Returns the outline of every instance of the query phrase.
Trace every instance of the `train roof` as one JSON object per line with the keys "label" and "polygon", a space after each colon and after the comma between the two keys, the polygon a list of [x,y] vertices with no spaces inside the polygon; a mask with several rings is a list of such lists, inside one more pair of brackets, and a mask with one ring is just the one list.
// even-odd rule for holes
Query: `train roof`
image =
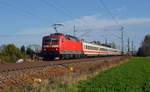
{"label": "train roof", "polygon": [[64,36],[64,34],[60,33],[55,33],[45,36],[44,37],[56,36]]}
{"label": "train roof", "polygon": [[88,44],[95,46],[100,46],[101,48],[105,48],[110,49],[116,51],[120,51],[120,50],[113,48],[112,48],[105,46],[92,43],[83,41],[81,42]]}
{"label": "train roof", "polygon": [[80,42],[81,40],[74,36],[66,34],[60,33],[55,33],[51,34],[43,37],[45,37],[58,36],[64,36],[66,39],[75,41]]}

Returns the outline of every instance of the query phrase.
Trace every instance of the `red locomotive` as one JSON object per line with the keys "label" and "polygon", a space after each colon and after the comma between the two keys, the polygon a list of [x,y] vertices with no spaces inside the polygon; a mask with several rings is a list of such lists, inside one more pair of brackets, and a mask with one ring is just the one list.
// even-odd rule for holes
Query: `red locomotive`
{"label": "red locomotive", "polygon": [[43,38],[42,45],[42,51],[44,55],[45,58],[60,58],[58,59],[71,58],[79,57],[83,54],[82,47],[82,42],[77,38],[73,36],[67,35],[65,35],[61,33],[55,33],[48,36],[44,36]]}

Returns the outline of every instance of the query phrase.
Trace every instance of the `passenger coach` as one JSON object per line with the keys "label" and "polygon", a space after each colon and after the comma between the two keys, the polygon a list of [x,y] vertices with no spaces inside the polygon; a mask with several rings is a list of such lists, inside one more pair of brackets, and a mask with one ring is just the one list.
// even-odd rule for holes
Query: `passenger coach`
{"label": "passenger coach", "polygon": [[108,47],[95,44],[92,43],[82,42],[82,46],[84,55],[87,56],[105,56],[116,55],[120,55],[120,51],[116,49],[110,48]]}

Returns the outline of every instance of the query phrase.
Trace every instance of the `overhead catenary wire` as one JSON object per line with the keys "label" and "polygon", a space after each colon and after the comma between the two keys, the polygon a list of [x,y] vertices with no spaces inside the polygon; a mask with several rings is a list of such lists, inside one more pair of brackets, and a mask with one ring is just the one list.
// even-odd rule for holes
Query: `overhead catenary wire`
{"label": "overhead catenary wire", "polygon": [[7,1],[8,2],[4,1],[0,1],[1,8],[3,6],[15,9],[16,11],[20,12],[24,15],[30,16],[34,16],[31,12],[24,9],[17,8],[16,6],[11,3]]}
{"label": "overhead catenary wire", "polygon": [[[7,1],[0,1],[0,6],[3,7],[10,8],[16,11],[17,12],[19,13],[17,14],[21,14],[23,16],[27,16],[37,18],[39,20],[43,20],[44,16],[40,16],[39,14],[36,14],[31,11],[31,9],[29,10],[24,9],[16,7],[14,4]],[[46,19],[46,20],[54,22],[52,19],[55,19],[53,18],[50,19],[52,20]],[[51,17],[53,17],[52,15]],[[34,9],[35,11],[35,8]]]}
{"label": "overhead catenary wire", "polygon": [[58,6],[58,4],[56,5],[56,2],[55,0],[51,0],[52,3],[54,4],[60,9],[63,11],[65,11],[63,12],[67,14],[73,19],[75,19],[76,18],[70,10],[66,8],[59,4]]}
{"label": "overhead catenary wire", "polygon": [[55,4],[55,3],[50,0],[39,0],[49,7],[54,7],[55,8],[65,15],[71,18],[72,19],[74,19],[72,15],[71,16],[68,12],[67,13],[65,9],[61,8]]}
{"label": "overhead catenary wire", "polygon": [[[88,29],[86,30],[90,32],[87,32],[79,36],[79,37],[83,37],[85,34],[85,36],[90,33],[94,31],[100,31],[100,30],[96,30]],[[108,34],[108,31],[111,31],[113,30],[110,30],[112,27],[113,26],[108,26],[110,27],[105,28],[107,27],[100,28],[101,30],[102,31],[106,32],[106,30]],[[111,33],[110,35],[113,35],[117,38],[121,39],[121,36],[119,36],[116,34]],[[113,31],[117,31],[121,29],[119,28],[120,29],[116,28],[118,29],[112,29],[114,30]],[[109,33],[110,33],[111,32],[109,32]]]}
{"label": "overhead catenary wire", "polygon": [[43,3],[47,6],[51,8],[52,7],[56,9],[66,16],[72,19],[73,21],[74,17],[74,16],[71,15],[73,14],[68,13],[66,9],[59,6],[54,3],[56,2],[54,2],[51,0],[52,1],[48,0],[38,0]]}
{"label": "overhead catenary wire", "polygon": [[117,20],[115,16],[114,18],[114,16],[111,12],[103,1],[104,0],[99,0],[99,1],[103,7],[104,7],[107,12],[111,17],[116,24],[122,27],[122,26],[118,20]]}
{"label": "overhead catenary wire", "polygon": [[[7,3],[6,1],[5,6],[11,7],[22,13],[21,12],[27,15],[33,16],[33,14],[31,12],[29,12],[23,9],[24,10],[20,9],[14,6],[15,6],[10,4],[10,3]],[[64,12],[65,15],[70,16],[70,18],[72,18],[72,19],[75,18],[69,13],[65,9],[62,8],[61,11]],[[57,7],[59,10],[61,7],[57,6],[55,3],[51,3],[54,4],[55,9]],[[44,1],[44,0],[41,0]],[[46,0],[45,1],[46,1]],[[85,22],[86,23],[86,22]],[[91,31],[91,30],[90,30]],[[83,36],[84,36],[84,35]]]}
{"label": "overhead catenary wire", "polygon": [[[15,10],[16,11],[20,12],[18,13],[23,13],[21,14],[28,16],[26,15],[31,16],[36,16],[32,14],[34,13],[31,13],[31,12],[24,9],[19,8],[12,4],[12,3],[5,1],[0,1],[0,6],[3,7],[7,7]],[[4,37],[2,38],[7,37],[19,37],[17,36],[22,37],[31,36],[35,36],[38,34],[18,34],[14,35],[0,35],[0,37]],[[40,17],[39,15],[38,17]],[[40,35],[39,33],[38,35]],[[56,7],[57,7],[57,6],[56,5]],[[72,16],[71,15],[71,17],[72,17]]]}
{"label": "overhead catenary wire", "polygon": [[[111,17],[115,24],[121,26],[119,27],[123,27],[120,23],[113,15],[107,7],[103,1],[104,0],[99,0],[99,1],[105,9],[107,12]],[[82,35],[81,34],[81,38],[82,36],[88,34],[90,32],[87,32]]]}
{"label": "overhead catenary wire", "polygon": [[120,23],[113,15],[107,7],[103,1],[104,0],[99,0],[99,1],[103,7],[104,7],[107,12],[111,17],[115,24],[120,26],[121,27],[120,31],[121,29],[121,37],[122,51],[122,56],[124,52],[124,30],[123,32],[124,28],[123,25],[120,24]]}
{"label": "overhead catenary wire", "polygon": [[[61,5],[55,4],[57,3],[53,0],[39,0],[44,3],[50,7],[54,7],[55,8],[65,15],[69,17],[73,20],[77,18],[80,18],[78,17],[73,15],[73,13],[68,9],[67,9]],[[85,23],[84,24],[88,21],[83,20]],[[74,26],[74,25],[73,24],[73,26]]]}
{"label": "overhead catenary wire", "polygon": [[[60,11],[61,13],[69,17],[73,20],[78,19],[76,18],[81,19],[78,17],[74,16],[72,12],[64,7],[60,5],[56,4],[57,3],[53,0],[40,0],[40,1],[49,7],[53,7]],[[78,21],[80,25],[81,23],[84,27],[86,23],[87,24],[88,21],[84,20],[80,20],[82,21]],[[72,27],[75,27],[73,26],[77,27],[79,27],[75,24],[73,24]],[[76,28],[76,33],[77,31],[78,30],[80,30]]]}
{"label": "overhead catenary wire", "polygon": [[[19,14],[23,16],[25,16],[34,17],[35,15],[30,11],[28,11],[24,9],[16,7],[14,4],[7,1],[0,1],[0,7],[3,8],[8,8],[12,10],[17,12]],[[18,43],[19,38],[21,37],[22,38],[30,36],[32,37],[36,35],[34,34],[13,34],[9,35],[5,34],[7,35],[3,34],[0,34],[0,38],[2,39],[6,39],[4,40],[2,40],[1,43],[8,43],[6,42],[11,43]],[[18,38],[15,40],[11,40],[14,38]],[[9,38],[9,41],[4,41],[7,40],[8,40]]]}
{"label": "overhead catenary wire", "polygon": [[[17,13],[23,15],[21,16],[26,16],[33,17],[37,19],[39,20],[37,21],[42,20],[43,20],[44,17],[37,14],[33,14],[31,10],[27,10],[25,9],[19,8],[16,6],[14,6],[16,5],[12,3],[7,1],[0,1],[0,7],[3,8],[10,8],[11,10],[15,10]],[[4,37],[5,36],[7,37],[12,36],[10,37],[15,36],[27,36],[30,35],[28,36],[33,35],[35,34],[24,34],[26,35],[22,34],[11,35],[4,35],[6,34],[2,35],[4,34],[0,35],[0,37]],[[53,22],[55,21],[52,20],[46,19]],[[51,17],[52,17],[52,16],[51,15]]]}
{"label": "overhead catenary wire", "polygon": [[[55,2],[51,0],[52,1],[46,0],[39,0],[42,2],[47,5],[47,6],[56,8],[58,10],[62,13],[66,15],[72,19],[75,19],[74,15],[72,15],[72,13],[68,10],[62,6],[55,4]],[[86,25],[88,21],[84,20],[82,20],[78,22],[84,25],[82,26],[85,26],[85,23]],[[79,38],[82,37],[86,36],[87,32],[88,34],[89,32],[88,33],[86,29],[86,32],[79,36],[78,35]],[[73,26],[74,28],[75,23]],[[90,32],[92,31],[91,29]],[[82,23],[82,21],[83,21],[83,22]],[[77,33],[77,30],[76,31]]]}

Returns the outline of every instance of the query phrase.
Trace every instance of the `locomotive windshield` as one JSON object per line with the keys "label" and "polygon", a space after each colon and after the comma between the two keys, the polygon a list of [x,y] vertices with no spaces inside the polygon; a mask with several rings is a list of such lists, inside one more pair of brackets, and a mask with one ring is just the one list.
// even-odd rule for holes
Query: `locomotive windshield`
{"label": "locomotive windshield", "polygon": [[44,38],[44,43],[58,43],[59,42],[59,38]]}

